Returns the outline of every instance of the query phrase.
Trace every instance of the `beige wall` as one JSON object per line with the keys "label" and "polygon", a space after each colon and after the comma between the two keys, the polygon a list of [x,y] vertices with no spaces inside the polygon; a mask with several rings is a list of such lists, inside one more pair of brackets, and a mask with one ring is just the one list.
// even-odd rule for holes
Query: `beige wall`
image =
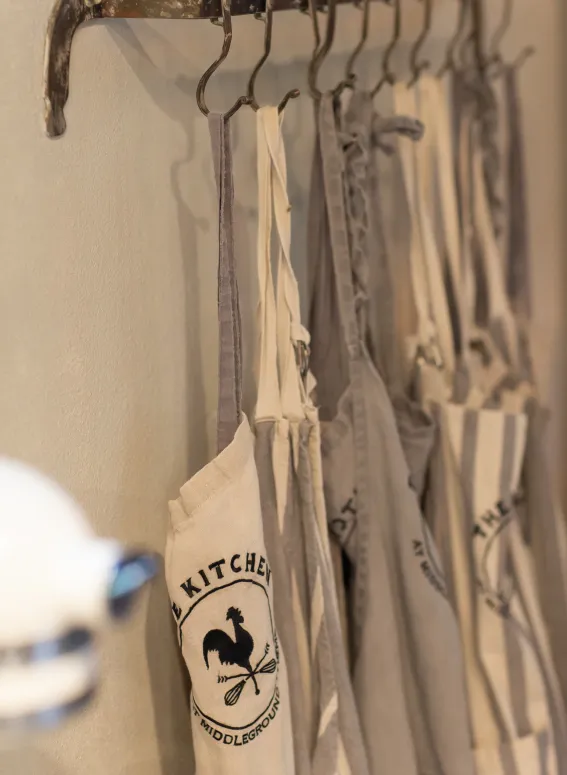
{"label": "beige wall", "polygon": [[[194,92],[198,75],[217,53],[222,33],[207,22],[142,22],[92,26],[79,32],[74,50],[67,136],[51,142],[42,135],[41,83],[44,29],[52,0],[4,0],[0,5],[0,364],[0,451],[35,464],[65,485],[87,509],[98,532],[163,550],[168,502],[183,481],[209,458],[214,421],[216,356],[214,195],[206,123],[195,107]],[[96,705],[62,730],[40,738],[27,750],[0,754],[0,772],[14,775],[184,775],[191,771],[189,720],[164,589],[159,584],[132,623],[102,638],[103,680]],[[536,284],[540,368],[547,385],[554,362],[560,244],[558,81],[557,15],[553,1],[516,0],[518,24],[508,43],[512,52],[526,39],[538,45],[539,57],[527,66],[524,77],[533,247],[543,268]],[[235,124],[238,230],[246,328],[250,334],[252,304],[247,269],[253,259],[255,207],[253,113],[244,111]],[[309,19],[291,12],[276,16],[274,63],[261,77],[260,94],[278,96],[302,81],[311,45]],[[301,274],[311,136],[311,106],[307,97],[290,107],[287,122],[292,197],[296,215],[294,240]],[[251,18],[235,22],[234,56],[211,85],[211,104],[226,107],[239,93],[261,45],[262,27]],[[336,80],[357,34],[358,11],[341,8],[339,42],[323,77]],[[373,45],[364,59],[365,70],[378,77],[378,42],[389,35],[389,10],[373,8]],[[439,39],[451,26],[453,4],[439,2]],[[414,25],[419,19],[419,4],[408,1]]]}

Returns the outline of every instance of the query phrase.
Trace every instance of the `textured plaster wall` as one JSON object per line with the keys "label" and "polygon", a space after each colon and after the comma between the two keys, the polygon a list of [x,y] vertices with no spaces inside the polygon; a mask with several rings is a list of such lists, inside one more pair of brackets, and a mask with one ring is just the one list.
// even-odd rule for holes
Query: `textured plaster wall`
{"label": "textured plaster wall", "polygon": [[[198,112],[193,98],[198,76],[218,52],[222,33],[206,21],[96,24],[80,31],[74,47],[67,135],[55,143],[44,138],[40,119],[43,37],[51,0],[2,0],[0,10],[0,451],[34,464],[66,486],[86,508],[98,533],[163,550],[168,499],[211,455],[216,395],[215,247],[214,192],[206,122]],[[29,747],[0,752],[0,772],[7,775],[188,775],[192,762],[184,674],[178,662],[163,585],[158,584],[131,623],[101,638],[103,678],[96,704],[62,730],[38,738]],[[506,45],[513,53],[525,39],[538,45],[539,56],[526,68],[524,78],[533,246],[542,267],[536,282],[539,366],[547,387],[556,359],[561,220],[558,107],[559,81],[557,12],[553,1],[516,0],[517,24]],[[255,243],[254,116],[248,110],[235,123],[238,240],[246,340],[249,344],[253,303],[250,276]],[[297,14],[280,14],[276,20],[274,58],[260,79],[260,95],[278,97],[290,87],[304,84],[305,63],[311,49],[310,20]],[[312,120],[307,96],[288,110],[290,184],[295,213],[294,242],[298,271],[302,275]],[[211,86],[212,106],[225,107],[238,96],[261,46],[262,27],[251,18],[235,21],[233,55]],[[360,15],[355,9],[340,9],[338,42],[322,76],[330,84],[337,80],[356,37]],[[372,82],[379,73],[379,44],[389,36],[389,10],[373,8],[372,44],[361,63]],[[453,24],[455,5],[439,2],[438,25],[430,47],[434,53]],[[407,0],[406,39],[417,31],[421,5]]]}

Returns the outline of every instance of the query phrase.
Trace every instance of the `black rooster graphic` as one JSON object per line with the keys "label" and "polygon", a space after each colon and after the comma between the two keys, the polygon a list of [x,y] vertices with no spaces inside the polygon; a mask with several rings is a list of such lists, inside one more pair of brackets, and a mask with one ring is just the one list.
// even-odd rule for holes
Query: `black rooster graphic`
{"label": "black rooster graphic", "polygon": [[232,607],[228,609],[226,620],[232,620],[235,633],[235,642],[225,631],[217,629],[209,631],[203,641],[203,653],[205,664],[209,670],[208,654],[217,651],[221,665],[236,665],[247,671],[249,677],[253,681],[256,695],[260,694],[255,672],[251,666],[250,659],[254,649],[254,641],[252,637],[242,626],[244,619],[239,609]]}

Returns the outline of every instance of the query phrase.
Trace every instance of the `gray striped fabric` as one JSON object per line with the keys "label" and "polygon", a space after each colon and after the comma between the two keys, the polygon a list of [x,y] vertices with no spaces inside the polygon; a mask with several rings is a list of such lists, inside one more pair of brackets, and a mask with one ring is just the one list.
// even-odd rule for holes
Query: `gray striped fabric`
{"label": "gray striped fabric", "polygon": [[[551,680],[550,692],[556,725],[556,743],[562,772],[567,772],[567,734],[565,720],[565,703],[567,699],[567,583],[567,532],[565,518],[548,466],[549,446],[545,437],[550,414],[535,397],[528,402],[527,411],[529,421],[527,451],[522,481],[524,496],[521,509],[528,542],[533,552],[542,609],[560,687],[555,687]],[[509,201],[508,216],[508,236],[506,270],[507,290],[511,306],[515,312],[520,341],[521,377],[532,384],[534,397],[537,393],[529,342],[531,307],[530,259],[524,173],[524,154],[517,67],[509,66],[504,71],[508,144],[507,165]]]}
{"label": "gray striped fabric", "polygon": [[[313,179],[312,206],[323,211],[313,216],[309,254],[318,270],[311,309],[320,311],[312,320],[312,346],[318,383],[324,396],[338,395],[336,376],[322,356],[331,346],[329,331],[319,327],[330,293],[319,296],[321,289],[335,286],[350,384],[334,405],[324,407],[332,421],[323,425],[322,443],[326,501],[331,530],[339,537],[350,562],[351,638],[353,645],[353,681],[372,773],[447,773],[473,773],[464,691],[464,682],[457,627],[445,595],[443,578],[412,488],[388,393],[364,346],[364,280],[369,258],[361,244],[353,267],[350,248],[354,232],[345,216],[344,157],[331,95],[324,96],[318,109],[319,157],[314,165],[322,174],[322,180]],[[358,163],[356,146],[347,162]],[[328,234],[321,234],[320,225],[327,224]]]}
{"label": "gray striped fabric", "polygon": [[332,576],[317,530],[317,519],[314,498],[314,480],[317,476],[313,469],[310,448],[316,428],[307,421],[297,426],[298,440],[294,455],[290,444],[290,456],[294,457],[289,469],[287,509],[284,522],[281,526],[278,519],[273,472],[273,437],[278,431],[276,424],[261,422],[256,425],[256,458],[259,474],[266,546],[278,586],[274,585],[276,618],[284,651],[290,654],[288,672],[296,754],[297,772],[324,775],[337,772],[365,775],[367,768],[357,712],[355,707],[339,621]]}
{"label": "gray striped fabric", "polygon": [[[297,772],[307,775],[369,775],[341,630],[324,506],[321,467],[320,435],[317,413],[304,390],[298,392],[295,400],[285,400],[281,365],[283,349],[298,351],[296,336],[301,323],[290,314],[289,297],[280,295],[281,288],[263,287],[261,279],[261,332],[264,343],[259,352],[259,389],[256,422],[256,459],[259,476],[265,539],[274,578],[275,617],[284,651],[289,651],[289,684]],[[290,231],[283,223],[290,210],[285,189],[286,172],[280,124],[273,125],[274,107],[270,119],[266,108],[260,111],[258,127],[259,169],[268,188],[261,187],[259,230],[259,267],[270,266],[271,209],[273,205],[279,241],[278,283],[289,268],[282,260],[290,246],[284,242]],[[303,383],[299,364],[291,357],[287,376],[297,387]],[[294,324],[289,326],[289,337],[278,336],[287,317]],[[268,274],[263,280],[269,287],[273,278]],[[295,278],[287,274],[291,286]],[[270,379],[261,378],[270,371]]]}
{"label": "gray striped fabric", "polygon": [[432,471],[429,505],[450,582],[448,586],[459,617],[465,653],[476,759],[479,773],[543,774],[557,771],[544,641],[529,563],[516,512],[521,470],[526,444],[527,423],[525,415],[512,415],[490,410],[473,411],[459,405],[447,405],[437,409],[442,442],[436,451]]}
{"label": "gray striped fabric", "polygon": [[[521,474],[526,454],[528,419],[522,409],[526,399],[517,373],[510,368],[513,320],[501,304],[502,317],[484,318],[487,348],[504,367],[498,384],[490,375],[496,364],[487,362],[471,373],[475,390],[483,394],[486,408],[480,409],[454,403],[438,405],[435,411],[439,426],[439,441],[433,457],[426,509],[437,539],[448,576],[448,589],[459,618],[465,658],[476,762],[479,775],[541,775],[560,771],[565,732],[563,707],[557,701],[557,681],[551,659],[529,552],[518,513],[522,506]],[[464,197],[461,183],[461,200],[475,202],[474,214],[463,214],[476,226],[474,247],[480,254],[476,263],[478,287],[492,294],[498,291],[486,273],[486,257],[495,258],[494,244],[478,199],[486,195],[476,181],[475,188]],[[477,152],[482,136],[473,132],[473,154]]]}

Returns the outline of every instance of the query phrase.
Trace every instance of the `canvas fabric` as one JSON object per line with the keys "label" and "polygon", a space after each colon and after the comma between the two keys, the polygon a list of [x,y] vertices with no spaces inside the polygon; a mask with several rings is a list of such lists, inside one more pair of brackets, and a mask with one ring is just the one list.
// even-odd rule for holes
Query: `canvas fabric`
{"label": "canvas fabric", "polygon": [[[524,411],[525,395],[519,394],[517,380],[502,386],[501,380],[518,374],[517,332],[504,287],[504,278],[489,208],[481,145],[474,118],[463,115],[460,122],[459,152],[462,241],[460,263],[463,275],[461,308],[464,352],[469,382],[467,395],[459,402],[447,396],[424,395],[439,424],[439,436],[432,462],[426,510],[443,557],[449,594],[458,616],[466,665],[467,684],[476,766],[479,774],[557,772],[557,760],[554,734],[553,673],[529,552],[524,540],[517,511],[528,426]],[[418,115],[429,116],[432,143],[442,143],[441,152],[451,159],[451,149],[445,144],[451,132],[440,132],[435,119],[444,116],[438,108],[443,96],[439,83],[425,78],[416,86]],[[480,332],[486,345],[485,359],[473,360],[469,345]],[[478,322],[476,304],[480,281],[487,300],[483,329]],[[413,166],[418,178],[428,173],[424,163]],[[419,255],[427,262],[436,253],[424,251]],[[423,232],[423,220],[416,216],[416,229]],[[444,174],[437,164],[435,175]],[[429,304],[435,305],[434,297],[429,295]],[[413,181],[414,189],[424,182]]]}
{"label": "canvas fabric", "polygon": [[181,488],[180,497],[169,505],[171,517],[166,549],[166,578],[181,650],[191,678],[191,716],[197,775],[264,775],[267,761],[271,772],[286,775],[295,774],[294,753],[286,659],[277,633],[274,608],[275,577],[265,546],[257,468],[254,459],[254,438],[248,422],[240,410],[241,386],[240,322],[233,237],[233,185],[230,126],[225,117],[211,113],[209,123],[219,198],[219,384],[218,455]]}
{"label": "canvas fabric", "polygon": [[[322,407],[329,420],[322,424],[323,469],[329,526],[342,543],[350,571],[350,619],[354,686],[372,773],[472,772],[458,633],[453,614],[444,595],[443,580],[433,548],[414,493],[387,389],[369,354],[366,344],[366,309],[362,277],[367,276],[364,228],[353,228],[353,215],[357,226],[370,222],[370,213],[357,210],[369,198],[352,189],[345,167],[364,158],[369,140],[354,139],[339,126],[332,95],[325,95],[318,106],[317,119],[318,136],[312,181],[309,256],[314,265],[312,272],[311,305],[312,361],[320,395],[337,397],[335,404]],[[344,350],[336,361],[346,366],[346,372],[338,372],[322,355],[329,350],[332,333],[319,324],[331,314],[324,306],[334,297],[337,301],[341,337],[333,342]],[[356,212],[348,216],[345,195],[356,197]],[[354,264],[350,255],[354,239],[363,240],[356,248]]]}
{"label": "canvas fabric", "polygon": [[[527,405],[528,427],[527,450],[522,479],[523,498],[520,506],[527,539],[532,550],[542,609],[559,682],[561,697],[557,704],[564,707],[567,696],[567,665],[564,657],[567,647],[567,532],[565,518],[549,467],[549,442],[547,437],[550,415],[537,390],[529,343],[531,312],[531,274],[527,210],[525,198],[524,152],[517,66],[512,65],[505,68],[503,75],[506,99],[506,112],[505,117],[508,140],[506,167],[508,179],[509,205],[506,275],[506,285],[511,307],[514,311],[519,332],[522,376],[532,384],[533,394]],[[560,751],[560,764],[563,771],[567,770],[567,750]]]}
{"label": "canvas fabric", "polygon": [[[281,118],[276,107],[260,108],[257,120],[259,199],[258,258],[259,299],[258,316],[258,397],[255,418],[256,450],[266,541],[274,575],[276,621],[288,664],[297,772],[318,775],[367,775],[368,771],[358,715],[354,701],[342,635],[325,510],[322,479],[320,429],[317,414],[309,395],[312,383],[306,360],[309,336],[301,324],[298,286],[291,263],[291,209],[287,192],[286,158],[281,129]],[[277,269],[275,288],[271,265]],[[275,222],[275,243],[271,237]]]}

